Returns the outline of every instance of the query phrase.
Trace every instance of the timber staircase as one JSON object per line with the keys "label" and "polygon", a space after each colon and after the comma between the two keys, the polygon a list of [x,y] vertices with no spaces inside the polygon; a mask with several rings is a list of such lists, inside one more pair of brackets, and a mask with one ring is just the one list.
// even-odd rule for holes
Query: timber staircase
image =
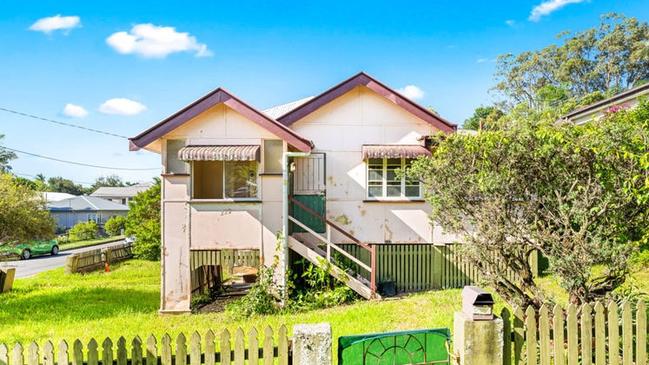
{"label": "timber staircase", "polygon": [[[292,197],[288,199],[297,207],[320,220],[325,224],[326,232],[324,236],[310,228],[305,224],[290,215],[288,217],[289,221],[303,229],[305,233],[293,233],[288,236],[288,247],[318,267],[328,267],[330,274],[344,283],[365,299],[380,299],[376,289],[376,247],[362,242],[336,224]],[[371,257],[369,265],[359,259],[331,241],[331,229],[336,231],[361,248],[368,251]],[[343,269],[340,260],[336,260],[336,257],[343,257],[350,262],[362,272],[355,272],[350,269]]]}

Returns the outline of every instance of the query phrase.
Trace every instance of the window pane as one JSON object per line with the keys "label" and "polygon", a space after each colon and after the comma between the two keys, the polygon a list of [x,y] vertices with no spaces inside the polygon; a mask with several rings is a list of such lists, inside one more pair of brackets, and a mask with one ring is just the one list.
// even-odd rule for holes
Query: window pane
{"label": "window pane", "polygon": [[257,197],[257,161],[225,161],[225,196],[228,198],[250,198]]}
{"label": "window pane", "polygon": [[396,185],[390,185],[390,183],[387,187],[387,197],[400,197],[401,195],[401,188],[400,184]]}
{"label": "window pane", "polygon": [[368,181],[373,181],[382,182],[383,177],[383,173],[382,169],[368,169]]}
{"label": "window pane", "polygon": [[417,185],[407,185],[405,195],[408,197],[419,197],[420,195],[420,187]]}
{"label": "window pane", "polygon": [[264,140],[264,173],[282,173],[282,165],[283,142],[280,140]]}
{"label": "window pane", "polygon": [[166,164],[165,173],[188,173],[188,164],[178,158],[178,152],[185,144],[185,140],[166,140]]}
{"label": "window pane", "polygon": [[368,191],[368,197],[374,198],[378,198],[382,197],[382,186],[378,185],[370,185]]}
{"label": "window pane", "polygon": [[387,159],[387,164],[388,166],[392,166],[401,167],[401,159],[399,158],[394,158],[390,159]]}
{"label": "window pane", "polygon": [[193,164],[192,174],[193,182],[193,197],[197,199],[223,199],[223,161],[194,161]]}

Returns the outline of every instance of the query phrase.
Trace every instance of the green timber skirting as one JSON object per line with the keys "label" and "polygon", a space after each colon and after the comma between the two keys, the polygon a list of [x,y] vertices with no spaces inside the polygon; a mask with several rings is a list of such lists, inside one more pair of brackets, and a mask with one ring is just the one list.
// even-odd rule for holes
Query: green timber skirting
{"label": "green timber skirting", "polygon": [[[439,245],[427,244],[377,244],[377,280],[379,284],[387,282],[394,282],[397,292],[412,292],[441,289],[458,288],[478,282],[480,278],[479,270],[462,257],[460,245],[456,244]],[[339,246],[365,263],[370,265],[370,252],[354,244],[340,244]],[[369,279],[366,271],[361,269],[350,260],[341,255],[336,255],[336,260],[342,267],[358,273]],[[513,279],[515,274],[507,268],[507,275]]]}

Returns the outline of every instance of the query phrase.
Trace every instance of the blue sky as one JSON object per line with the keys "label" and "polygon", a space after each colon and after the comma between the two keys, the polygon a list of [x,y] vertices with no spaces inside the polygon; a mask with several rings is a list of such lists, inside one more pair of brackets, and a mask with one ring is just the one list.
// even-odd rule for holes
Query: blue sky
{"label": "blue sky", "polygon": [[[260,109],[318,93],[361,70],[398,89],[412,84],[419,103],[433,107],[445,117],[459,124],[479,105],[489,103],[496,97],[488,92],[493,85],[494,58],[499,54],[539,48],[554,42],[556,33],[566,30],[578,31],[596,25],[601,14],[614,11],[649,21],[649,4],[644,0],[425,1],[299,1],[196,2],[144,1],[4,1],[0,5],[0,107],[128,136],[132,136],[216,87],[222,86]],[[127,141],[0,112],[0,134],[5,134],[4,146],[62,159],[107,166],[134,168],[158,168],[159,156],[146,152],[128,152]],[[157,171],[116,171],[75,166],[22,155],[12,164],[16,173],[29,175],[64,176],[79,182],[92,182],[97,177],[115,173],[131,181],[148,180]]]}

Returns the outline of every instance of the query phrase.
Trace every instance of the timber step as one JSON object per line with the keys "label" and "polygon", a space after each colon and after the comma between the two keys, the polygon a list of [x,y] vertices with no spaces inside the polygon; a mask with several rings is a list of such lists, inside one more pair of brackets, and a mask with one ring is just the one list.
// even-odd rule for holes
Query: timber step
{"label": "timber step", "polygon": [[[381,299],[378,293],[373,293],[367,280],[360,280],[332,263],[330,265],[331,275],[342,281],[353,290],[365,299]],[[311,243],[305,243],[292,236],[288,236],[288,244],[289,248],[319,267],[324,266],[327,261],[325,257],[326,252],[317,246]]]}

